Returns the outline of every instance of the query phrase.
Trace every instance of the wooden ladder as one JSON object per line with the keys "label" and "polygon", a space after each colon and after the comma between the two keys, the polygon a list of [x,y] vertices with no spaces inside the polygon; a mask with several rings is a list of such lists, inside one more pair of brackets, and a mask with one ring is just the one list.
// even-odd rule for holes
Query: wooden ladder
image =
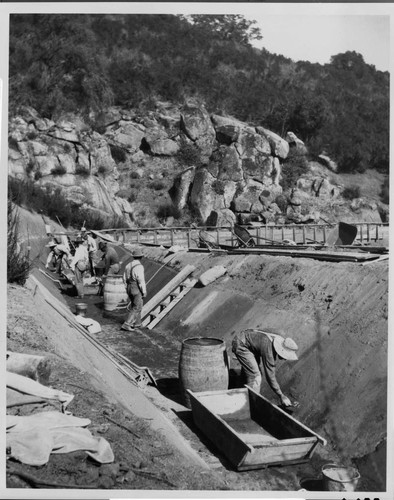
{"label": "wooden ladder", "polygon": [[198,280],[190,278],[190,276],[195,269],[193,265],[188,265],[182,270],[153,297],[144,305],[141,313],[142,321],[142,326],[152,329],[176,304],[180,302],[185,295],[193,288],[197,281]]}
{"label": "wooden ladder", "polygon": [[157,306],[152,310],[149,313],[142,321],[142,326],[152,329],[156,325],[167,315],[169,311],[173,309],[185,296],[193,288],[197,281],[196,279],[187,279],[178,286]]}

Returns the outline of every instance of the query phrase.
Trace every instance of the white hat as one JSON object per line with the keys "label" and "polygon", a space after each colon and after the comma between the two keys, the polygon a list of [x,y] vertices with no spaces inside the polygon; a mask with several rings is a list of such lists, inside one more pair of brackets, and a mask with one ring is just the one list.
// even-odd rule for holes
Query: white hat
{"label": "white hat", "polygon": [[290,338],[284,338],[280,336],[275,336],[273,344],[276,351],[279,356],[287,360],[294,360],[292,361],[298,360],[298,356],[297,356],[296,352],[298,348],[297,344]]}
{"label": "white hat", "polygon": [[46,245],[45,246],[50,248],[58,245],[57,244],[55,241],[51,241]]}

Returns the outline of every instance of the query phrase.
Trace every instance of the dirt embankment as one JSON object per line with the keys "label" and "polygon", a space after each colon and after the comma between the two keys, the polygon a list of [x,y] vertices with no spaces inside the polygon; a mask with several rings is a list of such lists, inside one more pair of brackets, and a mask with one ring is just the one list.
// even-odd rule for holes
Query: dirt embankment
{"label": "dirt embankment", "polygon": [[[224,338],[229,350],[234,333],[246,328],[260,328],[277,332],[293,338],[300,347],[299,362],[285,363],[279,366],[278,379],[284,391],[302,404],[296,417],[328,440],[327,458],[331,453],[347,463],[358,457],[372,486],[363,491],[381,491],[385,489],[385,455],[381,452],[387,430],[387,409],[388,269],[387,261],[365,265],[354,263],[331,263],[308,259],[281,257],[201,254],[181,252],[172,259],[172,264],[177,270],[190,263],[196,266],[195,277],[215,265],[224,265],[228,273],[216,282],[204,288],[195,287],[159,324],[160,334],[179,342],[189,336],[211,336]],[[56,319],[48,324],[48,314],[31,297],[35,292],[12,287],[9,291],[9,348],[16,350],[48,350],[47,345],[51,345],[48,328],[56,328]],[[241,480],[241,476],[217,472],[211,483],[205,476],[203,482],[197,480],[192,470],[179,475],[177,468],[183,460],[175,453],[179,460],[174,464],[167,458],[159,465],[158,470],[174,471],[170,478],[178,488],[228,489],[296,489],[296,482],[282,481],[277,477],[273,483]],[[147,248],[143,250],[147,258],[162,262],[167,252],[156,248]],[[87,404],[84,411],[89,412],[101,403],[97,401]],[[67,330],[51,331],[51,336],[67,336]],[[140,489],[142,483],[134,482],[121,487]],[[120,457],[125,456],[124,437],[120,441]],[[163,484],[151,484],[147,488],[162,489]],[[269,398],[274,399],[268,388],[262,390]],[[127,416],[115,415],[124,423]],[[237,363],[231,358],[231,366],[237,369]],[[161,440],[150,435],[149,441]],[[142,449],[150,457],[152,451]],[[87,393],[81,390],[84,400]],[[111,391],[106,397],[111,399]]]}
{"label": "dirt embankment", "polygon": [[[226,276],[214,284],[202,289],[195,289],[183,299],[182,306],[162,321],[160,329],[174,332],[180,337],[204,334],[224,338],[229,349],[234,333],[246,328],[262,328],[292,337],[300,347],[299,361],[295,363],[283,363],[279,368],[278,377],[285,391],[302,404],[296,417],[326,437],[331,448],[345,460],[368,455],[384,440],[387,430],[388,280],[388,260],[366,265],[349,262],[335,263],[285,257],[251,256],[222,256],[206,255],[200,260],[188,253],[179,254],[175,263],[181,267],[187,263],[197,264],[197,274],[215,265],[224,265],[228,271]],[[267,387],[263,390],[267,396],[273,397]]]}

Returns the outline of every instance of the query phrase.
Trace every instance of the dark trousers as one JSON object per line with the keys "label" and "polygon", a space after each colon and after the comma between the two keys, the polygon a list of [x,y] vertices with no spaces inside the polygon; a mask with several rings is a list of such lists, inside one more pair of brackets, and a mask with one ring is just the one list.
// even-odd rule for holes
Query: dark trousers
{"label": "dark trousers", "polygon": [[130,307],[130,311],[128,316],[125,322],[126,325],[131,326],[141,326],[141,313],[143,305],[143,298],[140,290],[137,283],[133,282],[127,285],[127,293],[131,303],[129,307]]}
{"label": "dark trousers", "polygon": [[77,293],[77,295],[81,298],[83,298],[84,294],[84,290],[83,277],[84,273],[79,270],[77,266],[75,266],[74,275],[75,273],[75,285]]}

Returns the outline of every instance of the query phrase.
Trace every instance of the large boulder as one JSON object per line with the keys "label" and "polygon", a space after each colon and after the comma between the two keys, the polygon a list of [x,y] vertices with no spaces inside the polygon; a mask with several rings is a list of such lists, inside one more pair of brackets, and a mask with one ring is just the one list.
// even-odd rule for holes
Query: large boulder
{"label": "large boulder", "polygon": [[80,138],[77,127],[73,122],[62,120],[58,122],[47,131],[47,134],[51,137],[64,141],[75,143],[80,143]]}
{"label": "large boulder", "polygon": [[201,153],[202,161],[205,162],[211,156],[216,136],[210,117],[204,107],[191,105],[187,105],[182,108],[180,125],[181,129],[189,139],[193,141],[199,149]]}
{"label": "large boulder", "polygon": [[259,134],[256,133],[252,127],[246,127],[241,130],[238,138],[235,145],[239,155],[242,160],[247,159],[254,160],[260,156],[264,156],[267,157],[271,155],[271,148],[269,143],[267,139]]}
{"label": "large boulder", "polygon": [[109,127],[106,132],[105,135],[109,140],[120,147],[124,148],[130,152],[130,153],[138,151],[141,147],[142,141],[145,135],[145,131],[142,129],[141,131],[141,126],[137,127],[136,124],[131,123],[124,121],[121,127],[118,123],[113,127]]}
{"label": "large boulder", "polygon": [[304,142],[297,137],[293,132],[289,131],[286,136],[286,140],[289,144],[290,147],[296,149],[298,153],[303,154],[307,154],[307,149]]}
{"label": "large boulder", "polygon": [[173,202],[174,206],[180,210],[184,209],[188,202],[189,196],[195,173],[195,167],[190,167],[192,168],[187,169],[180,174],[175,178],[173,186],[170,191],[170,195]]}
{"label": "large boulder", "polygon": [[214,151],[209,161],[208,170],[211,174],[213,176],[219,180],[231,180],[236,182],[243,180],[242,162],[235,147],[233,144],[229,146],[221,146]]}
{"label": "large boulder", "polygon": [[169,138],[165,130],[159,127],[155,127],[147,130],[144,138],[149,147],[152,154],[162,156],[173,156],[177,154],[179,150],[179,146],[176,141]]}
{"label": "large boulder", "polygon": [[207,169],[203,167],[197,170],[195,176],[190,196],[190,203],[192,207],[197,213],[202,221],[206,221],[213,210],[220,210],[226,208],[223,194],[220,190],[218,194],[215,183],[218,180],[210,174]]}
{"label": "large boulder", "polygon": [[271,154],[276,157],[278,157],[283,160],[287,158],[289,151],[289,143],[285,140],[275,133],[269,130],[262,127],[257,127],[256,132],[261,135],[267,139],[271,147]]}
{"label": "large boulder", "polygon": [[219,143],[228,145],[232,143],[237,141],[239,136],[242,129],[245,128],[246,124],[234,118],[230,117],[225,117],[217,115],[212,115],[211,118],[213,124],[216,132],[216,138]]}

